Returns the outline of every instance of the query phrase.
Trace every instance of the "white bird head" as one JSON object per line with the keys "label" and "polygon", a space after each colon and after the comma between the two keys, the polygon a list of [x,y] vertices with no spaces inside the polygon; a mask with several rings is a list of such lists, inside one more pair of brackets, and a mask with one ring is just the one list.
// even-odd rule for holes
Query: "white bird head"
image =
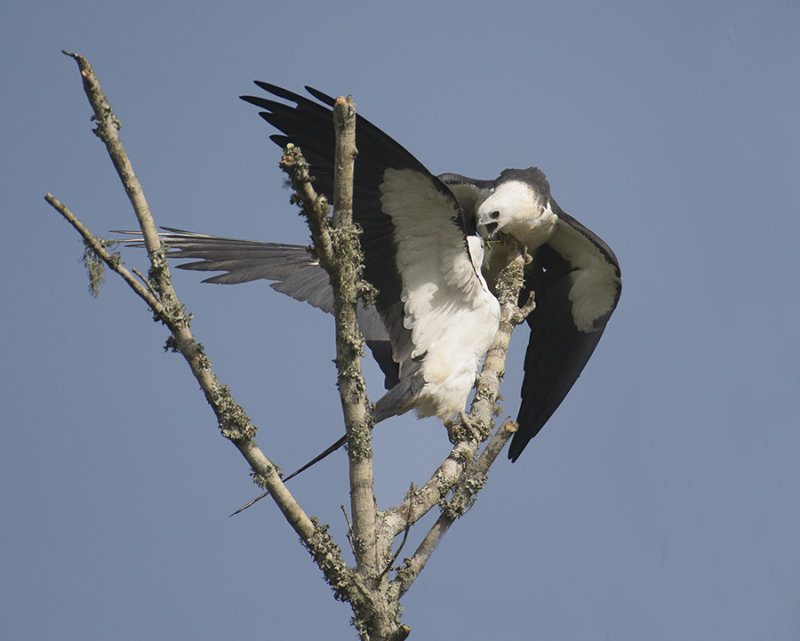
{"label": "white bird head", "polygon": [[479,233],[490,240],[499,230],[512,235],[532,249],[547,241],[553,230],[558,219],[553,209],[549,185],[543,173],[537,168],[531,167],[527,169],[505,169],[476,210],[476,222]]}

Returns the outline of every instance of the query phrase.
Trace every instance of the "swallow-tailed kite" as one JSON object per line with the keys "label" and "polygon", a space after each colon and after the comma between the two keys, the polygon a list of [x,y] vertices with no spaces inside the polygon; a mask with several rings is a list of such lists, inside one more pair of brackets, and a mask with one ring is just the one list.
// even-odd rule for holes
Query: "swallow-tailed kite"
{"label": "swallow-tailed kite", "polygon": [[[495,180],[478,180],[451,173],[433,177],[410,153],[360,115],[356,127],[358,154],[355,177],[354,219],[362,226],[366,277],[379,291],[375,308],[359,308],[359,325],[385,376],[388,393],[377,403],[376,421],[415,407],[420,416],[435,415],[445,420],[462,411],[475,378],[477,367],[497,329],[498,307],[480,271],[483,249],[474,231],[489,239],[501,231],[524,243],[534,258],[527,267],[522,301],[535,292],[535,308],[528,318],[531,333],[526,356],[517,431],[510,446],[509,457],[514,462],[564,399],[592,354],[617,303],[621,289],[620,269],[613,251],[599,237],[562,210],[551,196],[549,184],[539,168],[507,169]],[[278,291],[332,313],[334,303],[327,275],[305,247],[216,237],[170,229],[164,236],[172,257],[201,259],[180,267],[187,269],[224,272],[205,281],[232,284],[265,278]],[[333,175],[333,133],[330,96],[306,87],[318,103],[268,83],[255,84],[292,105],[250,95],[242,98],[264,110],[259,114],[284,134],[270,136],[281,147],[290,142],[299,146],[310,164],[319,192],[331,195]],[[497,263],[498,255],[491,255],[485,264]]]}

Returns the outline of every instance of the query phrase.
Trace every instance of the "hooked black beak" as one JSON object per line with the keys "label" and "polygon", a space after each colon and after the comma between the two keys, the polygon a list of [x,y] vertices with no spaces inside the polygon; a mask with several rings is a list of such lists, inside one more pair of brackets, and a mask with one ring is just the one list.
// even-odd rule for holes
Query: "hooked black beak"
{"label": "hooked black beak", "polygon": [[496,210],[488,214],[484,213],[480,213],[478,216],[478,228],[482,236],[484,236],[486,240],[490,240],[494,237],[498,230],[499,224],[498,220],[500,216],[500,212]]}

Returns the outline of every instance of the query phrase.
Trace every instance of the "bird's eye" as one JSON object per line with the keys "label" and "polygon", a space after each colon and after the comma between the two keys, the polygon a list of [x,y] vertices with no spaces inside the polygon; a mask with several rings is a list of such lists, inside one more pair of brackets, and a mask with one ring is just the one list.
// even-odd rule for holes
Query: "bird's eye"
{"label": "bird's eye", "polygon": [[494,220],[498,219],[500,217],[500,213],[497,209],[489,214],[489,217]]}

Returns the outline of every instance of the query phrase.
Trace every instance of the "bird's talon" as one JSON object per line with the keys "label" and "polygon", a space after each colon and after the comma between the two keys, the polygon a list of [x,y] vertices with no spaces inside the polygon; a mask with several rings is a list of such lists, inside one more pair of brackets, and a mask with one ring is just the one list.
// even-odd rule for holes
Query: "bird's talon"
{"label": "bird's talon", "polygon": [[474,440],[479,443],[486,438],[481,428],[482,424],[481,422],[474,423],[464,412],[460,412],[458,418],[453,421],[449,421],[445,423],[449,439],[454,445],[465,441]]}

